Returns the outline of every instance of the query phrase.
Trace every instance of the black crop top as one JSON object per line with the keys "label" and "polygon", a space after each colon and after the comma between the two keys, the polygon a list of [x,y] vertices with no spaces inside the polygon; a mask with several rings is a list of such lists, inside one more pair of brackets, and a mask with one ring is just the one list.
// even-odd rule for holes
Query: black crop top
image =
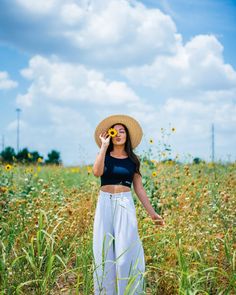
{"label": "black crop top", "polygon": [[126,186],[131,187],[133,179],[134,174],[136,169],[136,165],[135,164],[129,157],[121,159],[113,157],[108,154],[105,157],[104,170],[103,174],[101,176],[101,186],[109,184],[120,184]]}

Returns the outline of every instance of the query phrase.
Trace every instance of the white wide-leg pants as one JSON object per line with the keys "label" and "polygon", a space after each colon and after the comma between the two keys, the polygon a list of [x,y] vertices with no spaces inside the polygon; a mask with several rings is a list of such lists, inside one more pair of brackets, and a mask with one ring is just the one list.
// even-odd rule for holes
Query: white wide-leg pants
{"label": "white wide-leg pants", "polygon": [[93,228],[93,247],[94,263],[93,267],[94,295],[130,295],[145,294],[145,279],[144,275],[145,269],[145,262],[143,246],[139,236],[136,215],[136,210],[131,191],[111,194],[100,190],[95,213]]}

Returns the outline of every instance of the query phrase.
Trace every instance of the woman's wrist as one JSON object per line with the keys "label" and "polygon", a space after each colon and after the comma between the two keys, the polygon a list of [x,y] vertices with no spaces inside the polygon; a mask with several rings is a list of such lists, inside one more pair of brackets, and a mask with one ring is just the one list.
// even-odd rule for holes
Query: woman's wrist
{"label": "woman's wrist", "polygon": [[106,153],[107,147],[103,146],[101,146],[100,150],[100,154],[103,155],[107,154]]}
{"label": "woman's wrist", "polygon": [[102,151],[106,151],[108,147],[108,146],[102,144],[100,150]]}
{"label": "woman's wrist", "polygon": [[151,210],[151,212],[149,212],[149,216],[153,219],[156,215],[157,213],[153,210],[155,209]]}
{"label": "woman's wrist", "polygon": [[160,218],[162,218],[159,214],[155,212],[156,213],[151,214],[150,217],[154,220],[158,218],[162,219]]}

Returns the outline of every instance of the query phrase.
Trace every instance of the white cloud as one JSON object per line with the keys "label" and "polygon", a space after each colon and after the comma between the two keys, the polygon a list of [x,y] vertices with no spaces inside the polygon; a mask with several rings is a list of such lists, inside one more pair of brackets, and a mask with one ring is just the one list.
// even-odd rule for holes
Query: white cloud
{"label": "white cloud", "polygon": [[[181,36],[177,32],[176,27],[172,19],[158,9],[149,9],[137,1],[121,0],[105,0],[101,1],[95,0],[88,1],[70,0],[51,0],[49,1],[17,0],[18,5],[13,8],[10,3],[6,2],[4,7],[10,17],[16,19],[9,29],[13,30],[20,33],[21,37],[11,41],[15,42],[21,47],[36,53],[40,47],[41,52],[56,54],[81,63],[103,65],[109,67],[116,65],[118,67],[128,64],[133,64],[152,61],[155,55],[160,53],[171,54],[175,52],[178,45],[181,40]],[[11,34],[7,32],[9,26],[5,25],[3,18],[1,25],[5,27],[6,33],[1,36],[6,42]],[[22,30],[21,26],[33,29]]]}
{"label": "white cloud", "polygon": [[31,0],[16,0],[16,1],[18,4],[19,5],[30,12],[38,15],[39,14],[46,14],[50,12],[58,5],[60,1],[56,0],[39,1]]}
{"label": "white cloud", "polygon": [[60,13],[62,21],[65,25],[72,26],[72,27],[77,25],[81,23],[81,22],[85,20],[86,14],[84,9],[75,3],[69,3],[67,4],[63,4],[65,5],[61,7],[61,9]]}
{"label": "white cloud", "polygon": [[[63,35],[76,47],[85,50],[89,53],[88,59],[106,64],[106,61],[114,63],[124,64],[141,60],[151,60],[155,54],[164,52],[169,53],[175,52],[177,45],[180,40],[180,35],[177,34],[175,25],[170,17],[164,14],[159,9],[148,9],[136,1],[132,6],[129,1],[123,0],[113,0],[109,1],[104,1],[102,6],[101,1],[97,5],[95,1],[91,1],[91,5],[88,10],[82,10],[77,8],[76,18],[78,22],[73,28],[64,29]],[[61,11],[66,11],[68,7],[63,7]],[[71,12],[68,15],[71,20]]]}
{"label": "white cloud", "polygon": [[0,90],[6,89],[10,89],[14,88],[18,86],[18,83],[15,81],[14,81],[9,78],[9,74],[5,71],[1,72],[0,73]]}
{"label": "white cloud", "polygon": [[172,95],[177,92],[185,93],[189,91],[199,91],[222,90],[236,87],[236,73],[232,66],[224,63],[222,54],[223,48],[217,39],[213,36],[204,35],[200,35],[195,37],[184,45],[180,45],[176,54],[171,56],[161,55],[157,55],[155,61],[151,64],[133,67],[129,67],[121,72],[133,83],[153,88],[168,94]]}
{"label": "white cloud", "polygon": [[105,78],[103,74],[95,70],[90,70],[82,65],[72,64],[63,62],[56,58],[48,59],[41,56],[34,56],[29,63],[29,67],[21,71],[22,75],[27,79],[32,80],[32,84],[28,89],[27,93],[22,95],[18,95],[16,102],[22,106],[31,106],[34,100],[40,99],[66,103],[71,102],[84,102],[99,105],[118,105],[124,103],[137,103],[140,101],[138,95],[122,81],[111,81]]}

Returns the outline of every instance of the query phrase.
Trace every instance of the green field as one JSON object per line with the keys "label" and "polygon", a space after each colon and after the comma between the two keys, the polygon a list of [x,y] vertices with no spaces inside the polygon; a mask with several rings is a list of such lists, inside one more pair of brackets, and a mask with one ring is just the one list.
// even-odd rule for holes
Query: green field
{"label": "green field", "polygon": [[[93,294],[92,263],[92,228],[99,188],[99,178],[94,177],[89,166],[68,168],[57,166],[44,166],[40,164],[33,166],[11,165],[1,164],[0,169],[0,294]],[[236,182],[235,163],[226,165],[213,163],[183,164],[172,162],[142,161],[143,184],[154,208],[164,217],[166,225],[162,227],[156,226],[148,216],[143,206],[133,192],[137,215],[140,236],[144,246],[146,265],[147,294],[184,294],[189,295],[198,294],[236,294]]]}

